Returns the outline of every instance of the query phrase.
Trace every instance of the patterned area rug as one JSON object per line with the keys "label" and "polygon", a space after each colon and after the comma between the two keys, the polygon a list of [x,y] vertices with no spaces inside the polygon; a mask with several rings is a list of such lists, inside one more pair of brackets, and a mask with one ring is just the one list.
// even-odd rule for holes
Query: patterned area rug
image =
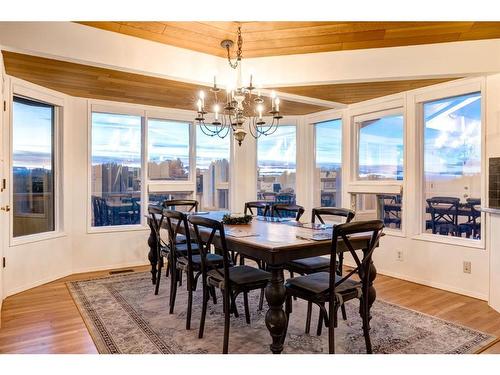
{"label": "patterned area rug", "polygon": [[[201,310],[201,291],[195,292],[193,306],[192,327],[190,331],[185,330],[187,295],[184,284],[178,291],[175,314],[168,314],[169,280],[162,279],[159,296],[154,295],[149,273],[142,272],[68,283],[68,287],[75,301],[100,353],[166,353],[170,354],[185,353],[221,353],[224,323],[220,294],[218,304],[209,303],[204,339],[197,338]],[[372,309],[371,335],[374,353],[474,353],[496,341],[493,336],[407,309],[377,300]],[[265,311],[257,311],[259,290],[249,295],[251,318],[251,325],[245,323],[242,296],[238,297],[239,318],[231,318],[229,353],[269,353],[270,336],[265,325]],[[315,335],[318,312],[314,307],[311,334],[304,334],[306,302],[297,300],[294,305],[283,353],[328,353],[327,328],[320,337]],[[346,303],[348,321],[339,320],[339,326],[335,331],[337,353],[366,353],[357,301]]]}

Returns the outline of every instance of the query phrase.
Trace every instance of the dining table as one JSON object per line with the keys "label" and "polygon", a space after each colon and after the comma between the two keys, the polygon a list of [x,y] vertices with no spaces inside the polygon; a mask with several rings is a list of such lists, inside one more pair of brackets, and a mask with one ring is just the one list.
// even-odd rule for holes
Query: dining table
{"label": "dining table", "polygon": [[[268,306],[268,310],[265,316],[265,322],[271,337],[270,351],[275,354],[280,354],[283,349],[283,342],[282,338],[287,324],[287,318],[284,311],[285,293],[285,284],[284,271],[286,263],[290,261],[304,258],[331,254],[333,229],[331,225],[321,226],[298,222],[289,218],[283,219],[256,216],[249,224],[239,225],[224,225],[225,236],[228,248],[245,256],[265,262],[267,270],[271,273],[271,278],[265,290],[265,296]],[[152,225],[152,219],[148,216],[148,223],[151,229],[148,241],[149,249],[148,258],[151,264],[152,283],[156,284],[158,257],[156,243],[156,235]],[[371,237],[370,233],[353,235],[349,239],[353,248],[357,250],[366,251]],[[370,307],[376,299],[376,293],[373,283],[376,276],[376,267],[372,264],[370,268],[369,282],[367,299]],[[193,212],[192,215],[203,215],[211,219],[221,221],[227,211],[212,211],[200,213]],[[337,248],[339,252],[349,251],[343,242],[339,239]],[[200,235],[204,241],[209,237],[209,231],[200,229]],[[217,236],[213,241],[216,248],[220,245],[220,240]],[[162,227],[166,228],[166,219],[162,223]]]}

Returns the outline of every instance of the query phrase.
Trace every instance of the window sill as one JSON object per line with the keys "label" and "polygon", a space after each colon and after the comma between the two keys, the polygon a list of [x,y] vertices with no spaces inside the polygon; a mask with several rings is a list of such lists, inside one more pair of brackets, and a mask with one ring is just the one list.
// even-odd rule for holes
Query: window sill
{"label": "window sill", "polygon": [[127,225],[115,226],[93,227],[88,227],[87,230],[87,234],[96,234],[113,233],[119,232],[142,231],[148,231],[151,229],[146,225],[136,224],[138,225]]}
{"label": "window sill", "polygon": [[470,239],[453,237],[437,235],[431,234],[423,233],[411,237],[411,239],[415,240],[445,244],[464,247],[480,249],[485,249],[485,245],[484,240],[474,240]]}
{"label": "window sill", "polygon": [[37,234],[21,236],[22,237],[11,238],[10,243],[10,247],[20,246],[23,245],[38,242],[56,239],[58,238],[67,237],[67,232],[47,232],[45,233]]}

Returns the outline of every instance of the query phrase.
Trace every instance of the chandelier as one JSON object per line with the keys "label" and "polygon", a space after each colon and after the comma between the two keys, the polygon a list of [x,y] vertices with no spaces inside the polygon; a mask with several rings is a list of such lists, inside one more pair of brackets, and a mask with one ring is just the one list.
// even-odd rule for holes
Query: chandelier
{"label": "chandelier", "polygon": [[228,84],[225,95],[217,85],[215,75],[213,86],[210,90],[213,95],[212,104],[213,122],[206,122],[205,115],[209,114],[204,91],[200,91],[197,103],[197,117],[195,118],[204,134],[224,138],[231,132],[240,146],[246,135],[245,125],[248,121],[248,129],[251,135],[256,139],[263,135],[269,135],[275,132],[282,117],[280,113],[280,100],[272,90],[269,104],[271,109],[268,113],[272,118],[267,124],[263,116],[266,110],[265,101],[260,90],[256,90],[252,82],[254,76],[250,75],[249,86],[243,86],[241,77],[242,53],[243,40],[241,34],[241,27],[238,27],[237,51],[236,60],[232,62],[230,50],[235,43],[231,40],[223,40],[220,46],[226,49],[229,66],[237,72],[237,83],[235,89]]}

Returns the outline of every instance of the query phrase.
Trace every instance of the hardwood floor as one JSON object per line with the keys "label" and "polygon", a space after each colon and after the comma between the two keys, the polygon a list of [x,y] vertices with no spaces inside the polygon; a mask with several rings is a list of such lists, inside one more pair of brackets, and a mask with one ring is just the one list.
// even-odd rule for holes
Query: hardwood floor
{"label": "hardwood floor", "polygon": [[[73,275],[29,290],[7,298],[4,302],[2,316],[2,328],[0,328],[0,353],[97,353],[96,349],[83,321],[64,283],[70,281],[109,275],[109,270],[89,273]],[[379,275],[375,282],[378,298],[446,320],[486,332],[500,337],[500,314],[489,307],[486,302],[441,290],[385,276]],[[500,353],[500,342],[485,350],[484,353]],[[149,267],[135,267],[135,271],[147,271]]]}

